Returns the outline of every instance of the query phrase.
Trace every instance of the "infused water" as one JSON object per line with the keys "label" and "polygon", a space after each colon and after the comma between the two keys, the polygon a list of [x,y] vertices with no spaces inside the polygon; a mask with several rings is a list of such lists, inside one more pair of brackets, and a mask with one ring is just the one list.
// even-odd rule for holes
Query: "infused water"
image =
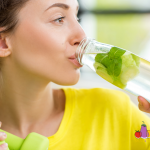
{"label": "infused water", "polygon": [[126,50],[110,45],[102,43],[100,43],[94,40],[88,39],[84,39],[80,44],[76,54],[76,57],[80,64],[89,66],[93,71],[94,71],[101,77],[112,84],[133,94],[137,96],[143,96],[146,100],[150,102],[150,62]]}

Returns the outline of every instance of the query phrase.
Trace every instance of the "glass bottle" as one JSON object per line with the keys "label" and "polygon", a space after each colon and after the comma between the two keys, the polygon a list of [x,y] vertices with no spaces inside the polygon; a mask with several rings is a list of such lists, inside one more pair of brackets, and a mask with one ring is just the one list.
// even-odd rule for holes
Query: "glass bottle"
{"label": "glass bottle", "polygon": [[76,51],[76,58],[78,62],[82,65],[86,65],[89,67],[100,76],[104,79],[116,86],[129,92],[137,96],[143,96],[149,103],[150,101],[150,62],[134,54],[133,53],[118,47],[98,42],[95,40],[90,38],[86,38],[82,40],[82,41],[79,45]]}

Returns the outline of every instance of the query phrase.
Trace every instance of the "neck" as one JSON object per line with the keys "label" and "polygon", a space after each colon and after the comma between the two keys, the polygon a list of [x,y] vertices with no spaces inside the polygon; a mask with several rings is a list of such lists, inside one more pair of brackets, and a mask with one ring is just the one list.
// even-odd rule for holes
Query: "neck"
{"label": "neck", "polygon": [[5,130],[8,128],[11,128],[16,129],[23,133],[24,132],[30,129],[36,128],[41,126],[48,121],[48,119],[55,113],[53,112],[57,112],[56,105],[53,96],[53,90],[52,90],[49,82],[44,81],[38,77],[26,75],[16,72],[11,73],[3,71],[3,80],[0,103],[0,120],[3,124],[2,129]]}

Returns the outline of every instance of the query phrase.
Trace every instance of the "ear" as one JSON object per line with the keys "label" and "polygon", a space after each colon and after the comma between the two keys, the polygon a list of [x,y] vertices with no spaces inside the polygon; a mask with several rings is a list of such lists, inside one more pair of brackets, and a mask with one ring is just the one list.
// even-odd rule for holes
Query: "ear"
{"label": "ear", "polygon": [[10,55],[11,54],[10,43],[10,38],[6,36],[2,35],[4,34],[2,32],[0,35],[0,57],[6,57]]}

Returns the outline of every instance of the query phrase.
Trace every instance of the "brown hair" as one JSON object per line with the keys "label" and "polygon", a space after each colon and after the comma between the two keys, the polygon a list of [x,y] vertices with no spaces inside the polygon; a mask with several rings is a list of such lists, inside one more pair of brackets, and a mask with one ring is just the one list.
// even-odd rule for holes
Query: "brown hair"
{"label": "brown hair", "polygon": [[0,0],[0,29],[1,27],[5,29],[1,31],[0,32],[1,33],[8,33],[14,30],[18,22],[17,15],[20,10],[27,1],[30,1],[28,0]]}

